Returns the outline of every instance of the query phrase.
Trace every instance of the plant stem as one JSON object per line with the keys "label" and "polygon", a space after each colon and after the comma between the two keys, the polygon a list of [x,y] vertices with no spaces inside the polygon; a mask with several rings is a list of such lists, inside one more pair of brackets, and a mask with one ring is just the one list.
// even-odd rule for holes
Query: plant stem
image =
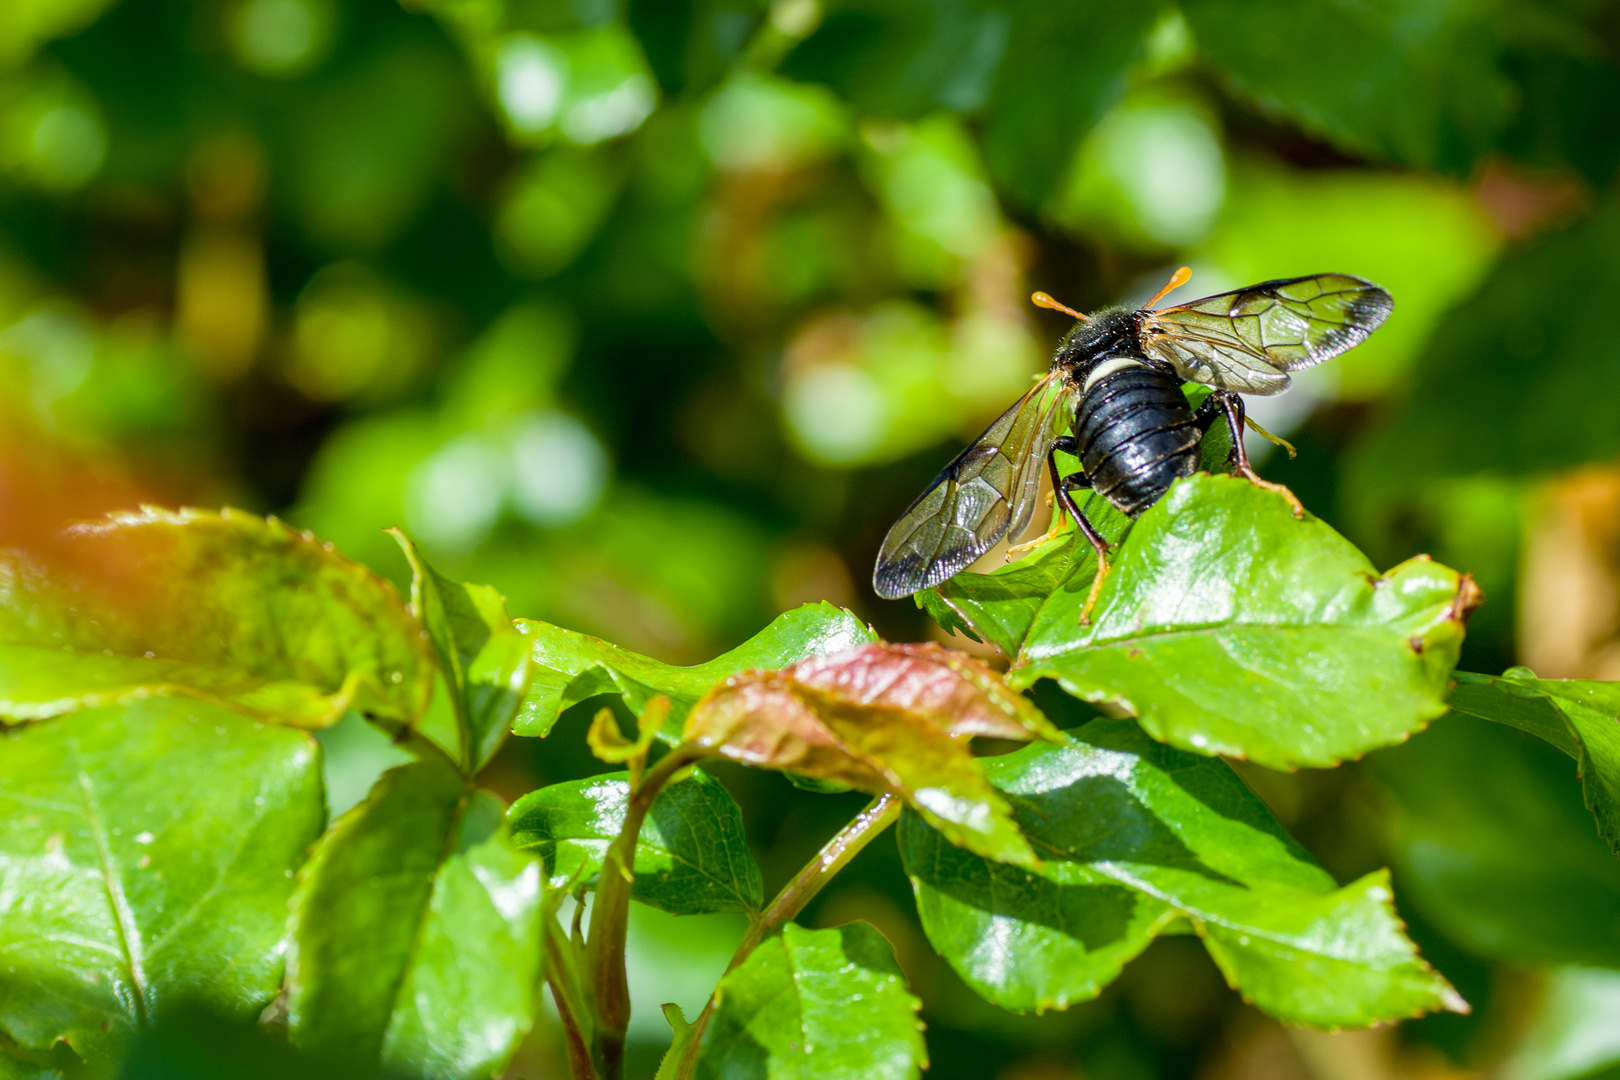
{"label": "plant stem", "polygon": [[586,960],[595,1024],[593,1043],[595,1067],[602,1080],[618,1080],[622,1076],[625,1036],[631,1011],[625,963],[625,950],[635,853],[640,829],[658,794],[674,775],[704,754],[700,749],[683,745],[675,748],[648,769],[632,789],[621,831],[606,855],[593,902],[586,946]]}
{"label": "plant stem", "polygon": [[[876,797],[847,825],[824,845],[813,859],[781,889],[766,909],[754,919],[726,969],[728,974],[742,964],[765,937],[796,916],[810,900],[868,844],[898,818],[902,805],[899,797],[891,793]],[[717,1004],[717,993],[712,993],[695,1024],[683,1058],[675,1073],[675,1080],[690,1080],[693,1074],[702,1037]]]}
{"label": "plant stem", "polygon": [[739,966],[763,939],[783,924],[793,919],[806,904],[873,839],[897,819],[901,808],[900,799],[891,793],[875,798],[843,829],[826,843],[813,859],[783,887],[765,910],[754,920],[728,966],[727,973]]}
{"label": "plant stem", "polygon": [[547,915],[545,921],[544,948],[548,979],[564,1031],[571,1076],[576,1080],[599,1080],[588,1037],[582,1026],[588,1015],[579,984],[579,972],[575,962],[576,944],[564,936],[562,928],[555,917]]}

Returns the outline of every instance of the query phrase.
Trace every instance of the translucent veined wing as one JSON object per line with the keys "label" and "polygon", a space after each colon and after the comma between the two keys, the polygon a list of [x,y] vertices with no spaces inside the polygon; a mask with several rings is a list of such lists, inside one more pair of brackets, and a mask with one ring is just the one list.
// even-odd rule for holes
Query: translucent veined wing
{"label": "translucent veined wing", "polygon": [[1039,489],[1040,472],[1050,447],[1072,417],[1075,389],[1061,371],[1053,371],[987,428],[975,442],[948,464],[889,531],[879,554],[873,580],[877,595],[893,600],[938,584],[962,570],[1005,536],[1022,532],[1030,523]]}
{"label": "translucent veined wing", "polygon": [[1386,319],[1392,308],[1392,297],[1382,288],[1361,278],[1342,274],[1274,280],[1143,315],[1139,327],[1142,346],[1146,354],[1171,364],[1182,378],[1226,390],[1259,395],[1277,394],[1291,385],[1287,372],[1309,367],[1357,346]]}

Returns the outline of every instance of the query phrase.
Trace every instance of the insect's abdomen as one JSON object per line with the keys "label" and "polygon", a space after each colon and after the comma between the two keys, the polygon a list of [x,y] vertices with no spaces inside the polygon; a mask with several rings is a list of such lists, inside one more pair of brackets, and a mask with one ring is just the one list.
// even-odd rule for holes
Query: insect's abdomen
{"label": "insect's abdomen", "polygon": [[1176,479],[1191,475],[1201,462],[1198,447],[1201,435],[1178,378],[1144,365],[1132,365],[1108,372],[1086,389],[1077,407],[1074,433],[1082,466],[1096,491],[1122,512],[1135,517],[1159,500]]}

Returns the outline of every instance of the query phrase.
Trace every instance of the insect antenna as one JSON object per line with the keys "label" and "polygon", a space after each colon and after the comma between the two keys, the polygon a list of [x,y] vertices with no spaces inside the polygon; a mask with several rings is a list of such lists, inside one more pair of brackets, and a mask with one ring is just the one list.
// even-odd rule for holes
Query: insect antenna
{"label": "insect antenna", "polygon": [[1190,279],[1191,272],[1190,267],[1182,266],[1173,274],[1165,286],[1161,289],[1144,305],[1142,311],[1151,309],[1170,292],[1184,284]]}
{"label": "insect antenna", "polygon": [[1038,291],[1031,295],[1031,302],[1039,307],[1062,312],[1080,321],[1089,321],[1089,316],[1079,312],[1057,301],[1048,294]]}

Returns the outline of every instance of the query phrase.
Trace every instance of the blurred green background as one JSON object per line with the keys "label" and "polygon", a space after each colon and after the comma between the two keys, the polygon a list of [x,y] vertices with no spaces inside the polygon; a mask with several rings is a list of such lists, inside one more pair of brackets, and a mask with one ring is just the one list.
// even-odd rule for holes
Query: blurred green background
{"label": "blurred green background", "polygon": [[[1396,296],[1395,314],[1370,342],[1250,409],[1302,453],[1262,465],[1385,567],[1421,551],[1476,575],[1490,600],[1472,622],[1463,667],[1490,672],[1523,661],[1545,677],[1620,678],[1620,213],[1620,5],[1602,0],[1043,0],[3,0],[0,4],[0,541],[135,502],[239,506],[284,516],[400,581],[405,567],[382,527],[402,524],[446,572],[501,588],[515,613],[568,625],[676,663],[707,659],[798,603],[831,599],[902,641],[938,634],[910,604],[878,602],[867,581],[882,533],[947,459],[1028,386],[1068,322],[1027,302],[1035,288],[1083,309],[1146,298],[1183,262],[1194,270],[1182,300],[1266,278],[1335,270],[1372,277]],[[892,844],[878,843],[806,916],[814,924],[866,917],[891,937],[924,1004],[935,1077],[1060,1078],[1502,1076],[1512,1080],[1575,1080],[1620,1061],[1620,871],[1581,808],[1572,762],[1517,735],[1451,717],[1405,746],[1331,773],[1243,775],[1341,880],[1389,863],[1413,933],[1476,1011],[1345,1037],[1286,1031],[1238,1002],[1193,941],[1163,939],[1097,1002],[1045,1017],[1011,1017],[976,999],[922,942]],[[657,1003],[700,1004],[740,928],[641,911],[632,954],[642,1074],[667,1040]],[[855,801],[802,794],[776,777],[729,770],[772,889],[854,810]],[[491,768],[505,794],[600,770],[580,741],[585,706],[544,743],[518,739]],[[328,733],[334,811],[357,799],[388,753],[349,724]],[[511,1075],[563,1075],[543,1029]],[[204,1075],[149,1047],[138,1075]],[[1046,692],[1041,702],[1072,724],[1085,709]]]}

